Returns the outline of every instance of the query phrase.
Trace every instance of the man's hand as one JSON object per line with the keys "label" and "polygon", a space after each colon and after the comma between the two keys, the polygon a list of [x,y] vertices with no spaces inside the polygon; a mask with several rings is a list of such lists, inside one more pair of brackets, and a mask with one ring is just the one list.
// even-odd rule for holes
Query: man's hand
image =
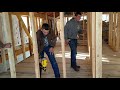
{"label": "man's hand", "polygon": [[4,48],[11,48],[11,43],[6,43]]}
{"label": "man's hand", "polygon": [[53,55],[54,53],[54,48],[52,46],[49,50],[50,54]]}
{"label": "man's hand", "polygon": [[77,39],[79,39],[79,35],[77,35]]}
{"label": "man's hand", "polygon": [[65,41],[65,45],[69,45],[68,44],[70,40],[70,39],[66,40]]}

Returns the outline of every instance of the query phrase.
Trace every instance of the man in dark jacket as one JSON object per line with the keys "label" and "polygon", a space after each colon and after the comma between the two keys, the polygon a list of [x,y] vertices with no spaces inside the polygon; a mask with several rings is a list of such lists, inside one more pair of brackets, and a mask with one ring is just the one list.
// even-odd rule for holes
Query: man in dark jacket
{"label": "man in dark jacket", "polygon": [[37,38],[38,48],[38,52],[40,56],[41,59],[44,58],[44,51],[46,53],[49,59],[51,64],[56,78],[60,78],[60,74],[57,62],[56,61],[54,54],[54,47],[56,43],[56,39],[55,34],[54,36],[52,32],[50,32],[49,25],[46,23],[45,22],[42,26],[42,29],[37,31]]}
{"label": "man in dark jacket", "polygon": [[77,66],[76,61],[77,47],[77,42],[78,36],[77,38],[78,34],[82,33],[82,30],[80,24],[81,13],[80,12],[76,12],[74,18],[73,18],[69,21],[67,22],[64,28],[65,31],[64,32],[65,36],[64,34],[65,38],[66,45],[67,44],[69,44],[71,51],[71,66],[75,71],[79,71],[80,66]]}
{"label": "man in dark jacket", "polygon": [[1,52],[1,48],[10,48],[11,47],[11,43],[9,43],[3,44],[0,40],[0,50]]}

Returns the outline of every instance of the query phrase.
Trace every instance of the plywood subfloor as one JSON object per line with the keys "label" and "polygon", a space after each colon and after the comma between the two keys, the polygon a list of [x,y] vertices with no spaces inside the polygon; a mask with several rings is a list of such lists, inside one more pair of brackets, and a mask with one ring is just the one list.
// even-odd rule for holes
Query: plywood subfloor
{"label": "plywood subfloor", "polygon": [[102,60],[103,64],[102,62],[102,68],[103,72],[101,73],[103,74],[103,78],[120,78],[120,52],[116,52],[112,51],[112,50],[108,45],[103,42],[103,53]]}
{"label": "plywood subfloor", "polygon": [[[70,69],[70,50],[68,46],[66,46],[65,56],[66,58],[67,77],[68,78],[92,78],[91,61],[92,60],[88,60],[84,58],[87,56],[87,57],[89,56],[87,51],[87,47],[85,46],[78,46],[77,62],[81,67],[80,71],[79,72],[75,72],[71,67]],[[120,78],[120,52],[115,52],[111,50],[109,46],[105,43],[103,41],[103,47],[102,52],[103,50],[102,54],[103,52],[102,59],[102,74],[103,78]],[[35,78],[35,74],[34,61],[33,56],[30,57],[16,65],[17,78]],[[61,46],[59,42],[58,42],[55,48],[55,53],[56,59],[58,63],[60,69],[61,77],[62,79],[63,72],[62,67],[62,63]],[[48,64],[47,71],[42,73],[42,78],[54,78],[54,74],[52,68],[51,69],[51,65],[48,61]],[[10,78],[10,73],[8,69],[8,72],[4,73],[2,73],[0,74],[0,78]]]}

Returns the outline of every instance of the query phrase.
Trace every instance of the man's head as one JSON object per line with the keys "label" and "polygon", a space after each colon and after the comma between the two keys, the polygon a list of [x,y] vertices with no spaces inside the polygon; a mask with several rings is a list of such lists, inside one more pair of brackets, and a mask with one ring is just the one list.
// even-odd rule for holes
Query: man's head
{"label": "man's head", "polygon": [[42,27],[42,31],[45,36],[49,33],[49,25],[47,23],[43,23]]}
{"label": "man's head", "polygon": [[81,13],[79,12],[75,12],[75,17],[74,18],[78,21],[79,21],[81,17]]}

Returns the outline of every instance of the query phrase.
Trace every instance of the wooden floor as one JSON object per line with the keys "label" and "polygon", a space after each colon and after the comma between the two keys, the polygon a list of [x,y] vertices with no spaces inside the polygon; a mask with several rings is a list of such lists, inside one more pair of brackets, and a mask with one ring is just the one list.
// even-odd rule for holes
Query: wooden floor
{"label": "wooden floor", "polygon": [[[92,67],[91,62],[92,61],[87,59],[89,58],[85,58],[89,56],[88,54],[87,47],[85,46],[78,46],[77,58],[77,62],[81,67],[80,71],[79,72],[75,72],[71,67],[70,69],[70,50],[69,46],[66,46],[65,56],[66,58],[66,64],[67,74],[67,78],[92,78],[92,72],[91,67]],[[120,78],[120,55],[119,57],[120,52],[113,52],[108,46],[108,45],[103,42],[103,54],[102,61],[103,65],[102,63],[103,71],[103,78]],[[33,56],[30,57],[16,65],[17,78],[35,78],[35,74],[34,61]],[[62,59],[61,46],[59,42],[58,42],[55,48],[55,52],[56,60],[57,60],[61,75],[61,79],[63,76],[62,63]],[[42,78],[54,78],[54,74],[50,63],[48,61],[48,64],[47,71],[42,73]],[[2,73],[0,74],[0,78],[10,78],[10,73],[8,69],[8,72],[4,73]]]}
{"label": "wooden floor", "polygon": [[103,54],[102,58],[103,64],[102,62],[102,67],[103,73],[102,71],[103,75],[103,78],[120,78],[120,51],[118,52],[113,52],[111,48],[110,50],[110,47],[106,44],[103,42]]}

